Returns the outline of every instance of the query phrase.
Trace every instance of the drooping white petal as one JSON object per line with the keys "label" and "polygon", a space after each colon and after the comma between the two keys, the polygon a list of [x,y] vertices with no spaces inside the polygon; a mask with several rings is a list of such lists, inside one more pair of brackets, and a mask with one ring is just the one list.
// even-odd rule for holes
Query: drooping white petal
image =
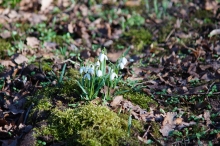
{"label": "drooping white petal", "polygon": [[100,67],[98,66],[100,66],[100,62],[98,60],[95,65],[96,66]]}
{"label": "drooping white petal", "polygon": [[102,62],[105,60],[103,59],[108,60],[108,58],[105,54],[101,53],[100,53],[99,57],[99,61]]}
{"label": "drooping white petal", "polygon": [[114,69],[109,66],[108,67],[108,74],[112,74],[114,71]]}
{"label": "drooping white petal", "polygon": [[84,70],[84,67],[80,67],[80,71],[79,69],[80,74],[82,74]]}
{"label": "drooping white petal", "polygon": [[116,73],[114,71],[112,74],[111,72],[110,79],[110,80],[114,80],[115,77],[118,77]]}
{"label": "drooping white petal", "polygon": [[89,67],[87,66],[85,67],[84,68],[84,72],[87,73],[89,69]]}
{"label": "drooping white petal", "polygon": [[89,68],[88,71],[89,74],[93,75],[94,73],[94,69],[93,68]]}
{"label": "drooping white petal", "polygon": [[105,60],[108,60],[108,57],[106,55],[104,56]]}
{"label": "drooping white petal", "polygon": [[104,54],[100,53],[99,57],[99,61],[102,62],[104,61]]}
{"label": "drooping white petal", "polygon": [[121,61],[124,65],[128,62],[126,58],[124,56],[121,60]]}
{"label": "drooping white petal", "polygon": [[90,80],[91,78],[89,73],[87,73],[84,75],[84,79],[86,79]]}
{"label": "drooping white petal", "polygon": [[124,69],[124,64],[121,62],[119,65],[120,69]]}
{"label": "drooping white petal", "polygon": [[100,70],[99,69],[96,73],[98,77],[101,77],[102,75],[102,71]]}

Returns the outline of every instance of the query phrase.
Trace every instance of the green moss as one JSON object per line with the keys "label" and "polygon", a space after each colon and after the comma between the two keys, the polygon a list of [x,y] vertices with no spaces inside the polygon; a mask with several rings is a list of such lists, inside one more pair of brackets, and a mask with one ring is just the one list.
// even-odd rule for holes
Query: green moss
{"label": "green moss", "polygon": [[158,39],[159,42],[164,42],[165,41],[167,37],[170,33],[171,32],[176,21],[175,18],[174,20],[170,20],[168,23],[162,24],[163,25],[159,28]]}
{"label": "green moss", "polygon": [[67,71],[67,77],[69,77],[73,79],[77,79],[76,80],[80,77],[80,74],[78,70],[71,68]]}
{"label": "green moss", "polygon": [[145,94],[137,92],[131,92],[133,91],[129,92],[128,92],[124,94],[124,98],[129,100],[133,103],[139,105],[141,108],[149,110],[149,106],[152,104],[155,106],[157,106],[157,103],[150,97]]}
{"label": "green moss", "polygon": [[96,146],[100,145],[118,145],[121,139],[126,139],[126,122],[117,116],[117,114],[111,111],[107,107],[101,106],[97,106],[90,104],[81,107],[77,109],[66,109],[62,111],[58,109],[54,110],[49,118],[48,122],[48,126],[42,127],[35,129],[36,136],[44,135],[45,136],[53,135],[54,140],[67,140],[70,146],[72,144],[85,145],[92,145]]}
{"label": "green moss", "polygon": [[143,48],[144,46],[151,43],[152,41],[152,36],[150,32],[146,29],[144,28],[140,28],[142,29],[131,29],[127,32],[124,33],[124,35],[130,38],[131,38],[132,45],[133,43],[137,49],[138,50],[144,49]]}
{"label": "green moss", "polygon": [[49,111],[51,109],[52,105],[50,99],[49,99],[45,97],[43,98],[40,100],[39,100],[38,104],[34,109],[36,110],[43,111],[46,110],[44,111]]}
{"label": "green moss", "polygon": [[152,122],[151,124],[152,128],[150,129],[152,129],[152,133],[155,139],[159,139],[161,136],[159,129],[160,131],[160,125],[156,122]]}
{"label": "green moss", "polygon": [[58,35],[56,35],[53,39],[52,37],[52,42],[54,42],[61,46],[63,46],[63,44],[67,41],[65,40],[64,40],[62,36]]}
{"label": "green moss", "polygon": [[6,68],[4,67],[6,66],[0,65],[0,73],[4,72]]}
{"label": "green moss", "polygon": [[1,43],[0,48],[0,58],[2,58],[6,56],[7,56],[7,49],[8,51],[11,47],[11,44],[5,40],[4,39],[0,39],[0,45]]}
{"label": "green moss", "polygon": [[1,6],[5,7],[6,8],[13,8],[22,0],[8,0],[6,1],[1,1]]}
{"label": "green moss", "polygon": [[30,31],[31,27],[32,26],[28,23],[16,23],[17,28],[22,32],[25,32]]}
{"label": "green moss", "polygon": [[196,11],[194,15],[190,16],[194,19],[195,18],[204,20],[206,18],[211,18],[213,15],[214,14],[210,11],[205,10],[201,9],[200,9]]}
{"label": "green moss", "polygon": [[[30,117],[38,118],[41,117],[41,119],[34,122],[38,122],[43,119],[45,118],[41,116],[42,113],[47,112],[50,114],[50,112],[54,107],[54,105],[60,106],[59,105],[63,106],[67,106],[67,104],[72,103],[74,103],[76,98],[78,98],[78,93],[77,95],[76,90],[78,90],[78,87],[75,81],[76,80],[70,79],[66,81],[65,81],[59,86],[53,86],[55,87],[48,86],[50,87],[45,87],[37,92],[34,96],[31,96],[26,99],[28,99],[25,105],[27,108],[33,103],[35,105],[33,109],[31,110]],[[57,102],[62,103],[58,105]],[[47,118],[46,116],[45,119]]]}
{"label": "green moss", "polygon": [[[52,63],[51,63],[47,60],[45,61],[40,62],[40,65],[42,69],[44,72],[48,72],[52,70]],[[33,63],[35,66],[39,66],[39,62],[35,62]]]}
{"label": "green moss", "polygon": [[[132,119],[132,125],[131,129],[132,127],[131,135],[134,134],[132,135],[137,135],[137,132],[139,134],[143,132],[144,132],[144,123],[142,123],[142,122],[135,119]],[[129,119],[129,115],[127,114],[121,114],[118,116],[126,121]]]}

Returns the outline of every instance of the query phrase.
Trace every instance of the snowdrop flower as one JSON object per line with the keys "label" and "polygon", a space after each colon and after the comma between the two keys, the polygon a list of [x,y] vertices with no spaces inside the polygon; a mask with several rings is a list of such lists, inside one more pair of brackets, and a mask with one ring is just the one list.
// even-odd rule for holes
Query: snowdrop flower
{"label": "snowdrop flower", "polygon": [[81,75],[83,72],[85,67],[80,67],[80,71],[79,71]]}
{"label": "snowdrop flower", "polygon": [[87,66],[85,67],[84,68],[84,72],[87,73],[89,69],[89,67]]}
{"label": "snowdrop flower", "polygon": [[110,76],[110,80],[114,80],[115,76],[117,78],[118,77],[116,73],[114,72],[112,72]]}
{"label": "snowdrop flower", "polygon": [[121,64],[120,62],[118,66],[121,68],[119,69],[122,69],[124,68],[124,65],[121,61]]}
{"label": "snowdrop flower", "polygon": [[103,62],[105,60],[103,59],[108,60],[108,58],[105,54],[101,53],[100,53],[99,58],[100,62]]}
{"label": "snowdrop flower", "polygon": [[111,74],[109,73],[113,72],[113,68],[112,70],[110,66],[108,66],[108,73]]}
{"label": "snowdrop flower", "polygon": [[99,70],[97,71],[96,72],[97,76],[100,77],[102,76],[102,72],[103,71]]}
{"label": "snowdrop flower", "polygon": [[90,80],[91,78],[89,73],[87,73],[84,75],[84,79],[86,79]]}
{"label": "snowdrop flower", "polygon": [[128,62],[126,58],[124,57],[120,59],[120,62],[124,64],[124,65]]}
{"label": "snowdrop flower", "polygon": [[94,66],[92,65],[91,64],[89,69],[88,70],[88,74],[89,72],[92,76],[94,73]]}
{"label": "snowdrop flower", "polygon": [[88,73],[92,75],[94,74],[94,69],[93,68],[89,68]]}
{"label": "snowdrop flower", "polygon": [[98,60],[95,65],[96,66],[100,67],[98,66],[100,66],[100,62]]}
{"label": "snowdrop flower", "polygon": [[124,57],[120,59],[119,62],[118,67],[120,67],[120,69],[123,69],[127,62],[128,62],[126,58]]}

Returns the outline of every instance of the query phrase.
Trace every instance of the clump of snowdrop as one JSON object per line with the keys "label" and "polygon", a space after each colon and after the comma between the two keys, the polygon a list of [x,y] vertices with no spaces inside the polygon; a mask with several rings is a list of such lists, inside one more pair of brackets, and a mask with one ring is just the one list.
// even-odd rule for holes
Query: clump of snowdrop
{"label": "clump of snowdrop", "polygon": [[104,101],[106,97],[106,96],[110,97],[109,93],[110,89],[115,87],[118,82],[120,79],[120,75],[118,75],[119,69],[123,69],[125,66],[127,62],[127,59],[124,57],[120,58],[117,65],[115,65],[111,63],[108,63],[111,65],[107,65],[107,62],[108,58],[105,52],[103,50],[99,55],[96,62],[95,63],[89,62],[83,64],[85,65],[81,65],[79,71],[81,75],[81,80],[77,82],[83,93],[82,95],[81,95],[83,99],[90,100],[95,99],[100,91],[104,86],[107,86],[108,88],[108,95],[104,95]]}

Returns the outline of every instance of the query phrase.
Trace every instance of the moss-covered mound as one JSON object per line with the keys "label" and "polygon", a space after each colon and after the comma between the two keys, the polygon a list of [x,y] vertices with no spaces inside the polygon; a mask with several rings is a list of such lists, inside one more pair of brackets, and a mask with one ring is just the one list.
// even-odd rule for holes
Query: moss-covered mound
{"label": "moss-covered mound", "polygon": [[58,109],[54,109],[48,121],[48,126],[43,126],[39,128],[35,128],[36,136],[52,136],[54,140],[58,140],[58,141],[62,140],[67,141],[67,145],[74,145],[72,144],[81,145],[99,146],[104,145],[106,146],[111,145],[115,145],[113,146],[119,145],[120,141],[121,140],[126,138],[126,121],[118,117],[117,114],[111,111],[106,107],[102,106],[98,106],[91,104],[80,107],[80,108],[76,109],[68,109],[62,110]]}

